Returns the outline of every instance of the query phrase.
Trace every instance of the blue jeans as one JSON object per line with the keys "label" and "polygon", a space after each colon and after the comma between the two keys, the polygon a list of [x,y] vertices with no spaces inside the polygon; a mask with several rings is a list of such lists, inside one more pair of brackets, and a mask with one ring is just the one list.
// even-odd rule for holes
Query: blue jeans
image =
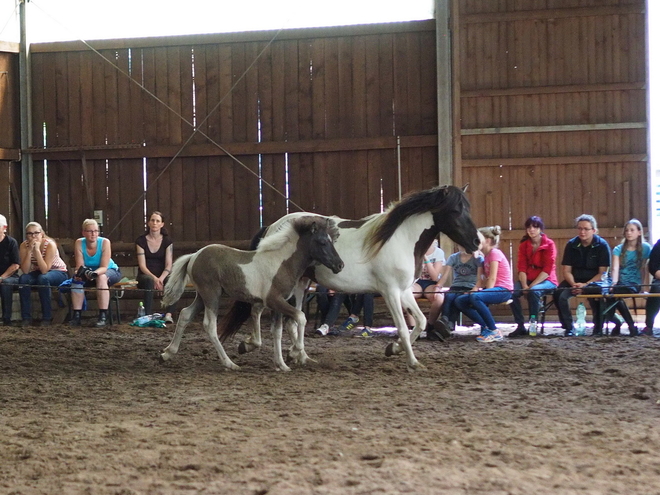
{"label": "blue jeans", "polygon": [[68,278],[67,272],[55,270],[51,270],[43,275],[40,271],[34,271],[20,276],[19,281],[23,286],[19,288],[21,311],[21,316],[23,320],[30,320],[32,316],[31,305],[31,297],[32,285],[40,286],[38,291],[42,309],[42,320],[52,320],[51,295],[51,287],[58,287],[62,282]]}
{"label": "blue jeans", "polygon": [[444,301],[442,307],[442,316],[445,316],[450,322],[455,323],[458,319],[460,312],[456,307],[455,302],[456,298],[462,295],[469,293],[471,289],[461,287],[457,287],[451,286],[448,292],[444,292]]}
{"label": "blue jeans", "polygon": [[498,304],[506,301],[511,298],[512,294],[510,290],[499,287],[494,287],[461,295],[455,299],[454,303],[456,307],[473,321],[478,324],[483,328],[487,328],[490,330],[496,330],[496,325],[493,317],[488,308],[489,304]]}
{"label": "blue jeans", "polygon": [[14,285],[18,284],[19,278],[18,276],[12,276],[4,279],[0,283],[0,289],[2,305],[2,317],[5,322],[10,321],[12,316],[13,294]]}
{"label": "blue jeans", "polygon": [[[660,297],[649,297],[646,301],[646,328],[653,329],[655,319],[660,309]],[[654,294],[660,293],[660,280],[653,278],[649,292]]]}
{"label": "blue jeans", "polygon": [[551,281],[546,279],[527,291],[523,292],[521,282],[516,282],[513,294],[513,301],[511,305],[512,313],[515,321],[519,326],[524,324],[524,317],[520,297],[526,294],[527,298],[529,311],[530,315],[538,316],[540,304],[540,300],[543,295],[551,293],[557,286]]}

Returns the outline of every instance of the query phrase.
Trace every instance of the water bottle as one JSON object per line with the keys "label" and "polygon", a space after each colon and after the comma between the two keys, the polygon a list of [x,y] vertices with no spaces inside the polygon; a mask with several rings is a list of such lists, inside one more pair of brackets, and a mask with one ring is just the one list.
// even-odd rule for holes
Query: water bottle
{"label": "water bottle", "polygon": [[584,336],[586,332],[586,309],[584,303],[580,302],[577,308],[576,313],[577,318],[575,326],[575,336]]}
{"label": "water bottle", "polygon": [[137,314],[137,318],[144,317],[146,313],[145,312],[144,304],[141,300],[139,303]]}
{"label": "water bottle", "polygon": [[528,330],[529,336],[534,337],[537,335],[537,322],[536,315],[531,315],[529,324],[529,328]]}

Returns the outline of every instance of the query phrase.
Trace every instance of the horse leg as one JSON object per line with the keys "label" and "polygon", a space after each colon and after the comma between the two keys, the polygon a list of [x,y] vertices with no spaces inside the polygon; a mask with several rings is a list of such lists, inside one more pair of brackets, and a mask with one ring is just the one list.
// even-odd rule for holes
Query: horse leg
{"label": "horse leg", "polygon": [[282,314],[274,311],[272,313],[271,330],[274,342],[274,361],[280,371],[291,371],[291,369],[285,364],[282,353]]}
{"label": "horse leg", "polygon": [[238,345],[238,352],[242,354],[250,352],[256,349],[260,349],[262,345],[260,321],[263,310],[264,309],[253,306],[250,319],[249,325],[251,328],[251,334],[242,342]]}
{"label": "horse leg", "polygon": [[307,360],[311,360],[304,350],[304,329],[306,325],[306,318],[303,312],[300,311],[283,300],[273,300],[275,301],[270,301],[269,306],[273,311],[277,311],[290,318],[293,319],[294,323],[298,328],[296,337],[293,341],[293,344],[289,352],[289,357],[297,364],[302,365],[306,364]]}
{"label": "horse leg", "polygon": [[[409,332],[402,309],[402,303],[403,293],[398,292],[383,294],[386,303],[392,315],[393,319],[398,331],[399,339],[396,343],[392,343],[388,345],[385,351],[386,356],[390,356],[395,354],[399,354],[402,350],[406,353],[407,359],[407,367],[409,371],[413,371],[419,368],[425,368],[416,358],[412,349]],[[406,306],[410,307],[409,299],[406,299]],[[410,292],[410,296],[414,301],[414,297]]]}
{"label": "horse leg", "polygon": [[420,308],[413,294],[408,294],[409,290],[402,293],[402,301],[404,308],[410,310],[415,320],[415,325],[410,337],[411,344],[415,342],[423,330],[425,330],[427,325],[427,320]]}
{"label": "horse leg", "polygon": [[181,311],[178,319],[174,335],[171,342],[165,350],[160,355],[160,360],[163,362],[172,359],[177,352],[185,329],[192,319],[204,308],[204,303],[197,294],[192,304]]}
{"label": "horse leg", "polygon": [[237,370],[241,368],[231,361],[231,360],[226,353],[217,335],[217,310],[218,302],[217,300],[212,304],[205,305],[205,310],[203,324],[209,338],[213,344],[223,365],[227,368],[233,370]]}

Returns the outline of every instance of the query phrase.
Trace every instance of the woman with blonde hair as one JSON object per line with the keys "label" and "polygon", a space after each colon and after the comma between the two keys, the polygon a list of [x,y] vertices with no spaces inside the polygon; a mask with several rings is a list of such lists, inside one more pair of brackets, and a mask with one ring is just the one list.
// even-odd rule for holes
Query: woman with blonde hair
{"label": "woman with blonde hair", "polygon": [[118,266],[111,258],[111,240],[99,236],[100,232],[98,224],[95,219],[85,219],[82,225],[82,233],[83,237],[76,240],[74,245],[75,263],[75,274],[71,288],[71,294],[73,309],[73,315],[69,325],[76,326],[81,326],[81,313],[84,301],[84,294],[83,287],[96,287],[99,312],[97,327],[107,326],[107,314],[110,300],[109,287],[121,280],[121,273]]}
{"label": "woman with blonde hair", "polygon": [[20,244],[20,266],[23,273],[19,279],[19,288],[22,322],[23,326],[29,326],[32,322],[31,297],[32,286],[37,286],[42,309],[41,326],[49,326],[52,321],[51,294],[51,287],[58,287],[67,277],[67,266],[60,256],[55,240],[47,236],[41,225],[36,222],[31,222],[26,225],[26,240]]}
{"label": "woman with blonde hair", "polygon": [[458,296],[453,304],[473,321],[481,326],[481,332],[476,341],[487,343],[503,340],[501,332],[497,328],[493,317],[487,305],[503,303],[511,298],[514,286],[509,263],[503,252],[498,248],[501,231],[501,226],[479,228],[479,235],[482,240],[481,250],[484,255],[484,265],[483,269],[485,280],[483,289]]}
{"label": "woman with blonde hair", "polygon": [[[647,266],[651,250],[651,245],[644,241],[644,234],[643,227],[640,221],[633,218],[626,223],[623,232],[623,241],[612,250],[612,264],[611,269],[612,287],[610,291],[613,294],[636,294],[640,292],[642,283],[647,277]],[[620,335],[621,322],[615,318],[615,311],[619,311],[628,326],[630,336],[638,336],[638,331],[629,309],[623,299],[618,299],[617,303],[610,311],[606,317],[616,325],[611,335]]]}

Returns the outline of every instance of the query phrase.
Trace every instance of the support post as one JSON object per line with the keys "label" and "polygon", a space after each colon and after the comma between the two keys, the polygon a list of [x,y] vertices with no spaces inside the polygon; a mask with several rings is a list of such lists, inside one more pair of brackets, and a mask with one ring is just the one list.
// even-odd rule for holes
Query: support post
{"label": "support post", "polygon": [[20,34],[19,63],[19,76],[20,84],[19,94],[20,116],[21,173],[22,178],[21,211],[21,226],[34,219],[34,171],[32,155],[29,149],[32,145],[31,96],[31,87],[29,47],[27,40],[27,29],[26,14],[28,0],[19,0]]}

